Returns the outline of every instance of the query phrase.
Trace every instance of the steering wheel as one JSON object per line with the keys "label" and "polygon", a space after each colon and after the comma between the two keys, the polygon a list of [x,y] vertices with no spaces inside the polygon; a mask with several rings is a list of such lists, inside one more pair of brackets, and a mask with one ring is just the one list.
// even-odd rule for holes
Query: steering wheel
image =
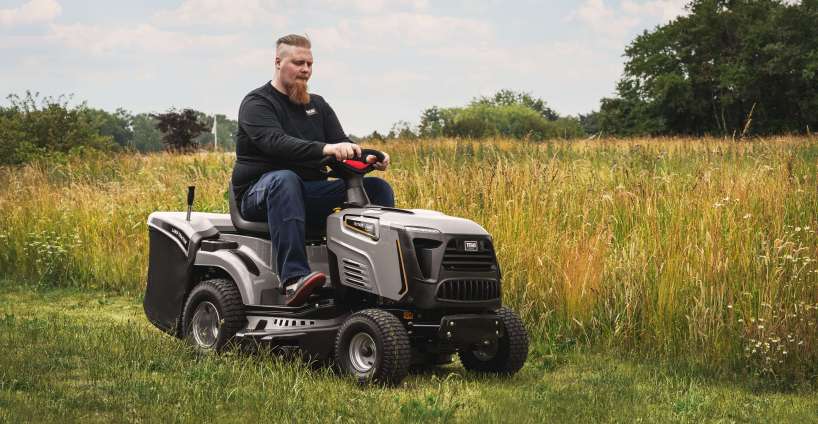
{"label": "steering wheel", "polygon": [[382,162],[385,158],[384,152],[372,149],[361,149],[361,155],[350,159],[339,161],[333,156],[327,156],[319,163],[323,166],[329,166],[335,174],[329,176],[336,176],[342,178],[346,175],[354,174],[363,175],[368,173],[375,169],[373,163],[367,163],[366,158],[371,155],[376,157],[378,162]]}

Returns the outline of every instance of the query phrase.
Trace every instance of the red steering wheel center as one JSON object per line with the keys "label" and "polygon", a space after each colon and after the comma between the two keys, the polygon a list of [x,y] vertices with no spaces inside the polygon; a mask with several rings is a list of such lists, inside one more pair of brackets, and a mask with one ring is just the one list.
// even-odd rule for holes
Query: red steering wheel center
{"label": "red steering wheel center", "polygon": [[353,168],[360,170],[367,168],[370,164],[365,162],[354,160],[347,159],[342,161],[344,164]]}

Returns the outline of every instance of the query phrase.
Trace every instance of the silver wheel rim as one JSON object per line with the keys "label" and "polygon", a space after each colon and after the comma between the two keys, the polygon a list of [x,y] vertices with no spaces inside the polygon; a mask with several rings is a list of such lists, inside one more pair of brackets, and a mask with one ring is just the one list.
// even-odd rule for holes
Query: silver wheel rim
{"label": "silver wheel rim", "polygon": [[374,368],[377,354],[377,348],[374,340],[369,334],[361,332],[355,335],[350,341],[348,354],[351,365],[356,371],[362,374],[366,374]]}
{"label": "silver wheel rim", "polygon": [[197,307],[192,318],[192,334],[197,345],[204,348],[212,348],[216,343],[219,333],[219,324],[220,320],[218,311],[213,303],[206,301],[200,303]]}

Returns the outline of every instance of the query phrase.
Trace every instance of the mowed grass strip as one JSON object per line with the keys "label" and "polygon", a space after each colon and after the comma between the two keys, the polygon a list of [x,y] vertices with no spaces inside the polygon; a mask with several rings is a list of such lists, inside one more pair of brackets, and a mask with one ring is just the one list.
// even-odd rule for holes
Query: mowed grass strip
{"label": "mowed grass strip", "polygon": [[364,387],[334,374],[332,370],[264,352],[253,354],[233,351],[223,355],[199,356],[179,341],[163,334],[144,321],[138,298],[72,289],[22,290],[5,281],[0,288],[0,422],[245,422],[262,420],[272,422],[553,422],[691,422],[712,421],[737,422],[814,422],[818,399],[814,393],[756,393],[746,387],[700,378],[657,362],[635,363],[608,355],[569,353],[556,356],[545,355],[539,346],[523,370],[513,378],[486,377],[467,373],[457,364],[413,374],[398,388]]}
{"label": "mowed grass strip", "polygon": [[[553,346],[581,346],[685,361],[725,373],[744,371],[762,376],[776,386],[815,380],[818,367],[818,270],[816,266],[818,218],[818,143],[812,138],[780,137],[738,142],[709,139],[644,139],[530,143],[509,140],[467,141],[449,139],[394,142],[372,146],[389,152],[394,160],[390,172],[379,174],[394,186],[399,206],[433,209],[475,220],[492,233],[503,273],[504,302],[519,312],[535,338]],[[183,210],[187,185],[197,185],[196,210],[226,212],[226,190],[235,157],[228,154],[167,155],[88,155],[61,162],[47,161],[0,171],[0,270],[13,281],[32,281],[41,286],[95,288],[114,293],[139,294],[144,288],[148,256],[146,218],[154,210]]]}

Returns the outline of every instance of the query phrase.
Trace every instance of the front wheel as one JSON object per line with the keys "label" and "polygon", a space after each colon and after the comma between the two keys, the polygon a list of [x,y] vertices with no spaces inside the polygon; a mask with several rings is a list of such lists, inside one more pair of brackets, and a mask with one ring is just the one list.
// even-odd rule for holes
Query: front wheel
{"label": "front wheel", "polygon": [[227,279],[213,279],[203,281],[196,285],[190,293],[184,307],[182,325],[184,338],[193,346],[202,352],[215,351],[221,351],[246,322],[243,305],[240,294],[234,283]]}
{"label": "front wheel", "polygon": [[497,311],[497,316],[501,322],[505,333],[495,342],[487,346],[476,346],[469,349],[462,349],[459,353],[461,362],[467,370],[481,372],[512,375],[521,369],[527,358],[529,342],[528,335],[520,318],[510,309],[503,307]]}
{"label": "front wheel", "polygon": [[351,374],[361,383],[375,382],[390,385],[397,385],[406,377],[411,361],[411,355],[408,334],[400,321],[388,312],[376,309],[369,309],[352,314],[339,329],[335,343],[335,363],[342,373]]}

